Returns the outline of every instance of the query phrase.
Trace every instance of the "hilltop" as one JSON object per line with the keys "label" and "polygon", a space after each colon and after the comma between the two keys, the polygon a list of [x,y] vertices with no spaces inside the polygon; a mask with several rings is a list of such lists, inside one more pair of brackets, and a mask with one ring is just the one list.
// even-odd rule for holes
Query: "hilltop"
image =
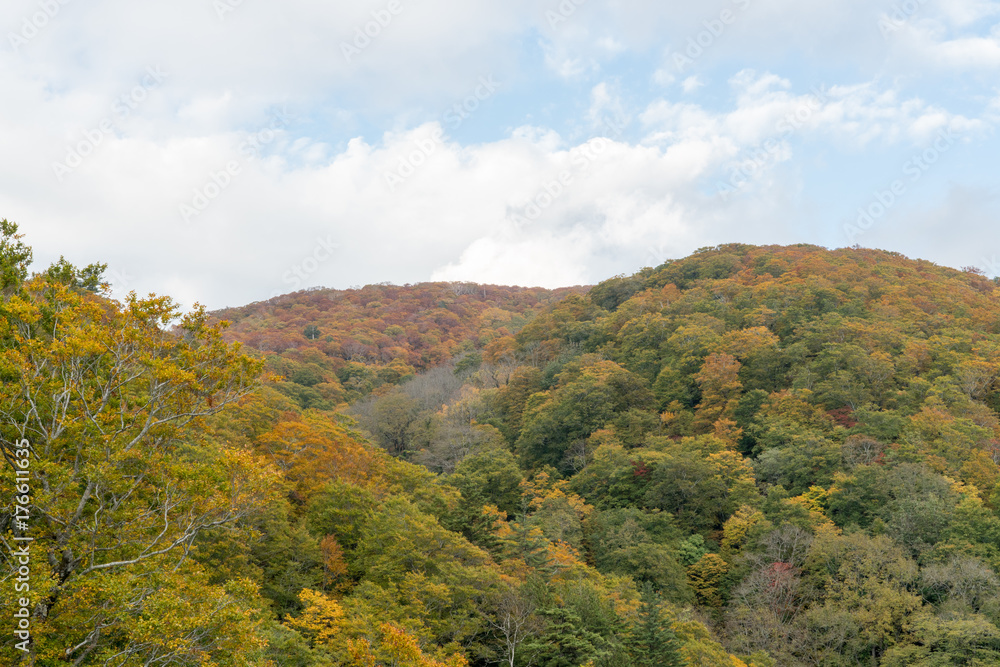
{"label": "hilltop", "polygon": [[237,308],[230,308],[213,313],[213,318],[232,322],[224,337],[229,341],[240,341],[268,357],[272,369],[288,380],[278,385],[303,406],[331,406],[358,398],[387,385],[393,385],[460,355],[479,349],[494,340],[517,331],[544,307],[572,294],[586,293],[587,287],[573,287],[553,290],[465,283],[424,283],[401,286],[382,284],[347,290],[317,289],[302,291]]}

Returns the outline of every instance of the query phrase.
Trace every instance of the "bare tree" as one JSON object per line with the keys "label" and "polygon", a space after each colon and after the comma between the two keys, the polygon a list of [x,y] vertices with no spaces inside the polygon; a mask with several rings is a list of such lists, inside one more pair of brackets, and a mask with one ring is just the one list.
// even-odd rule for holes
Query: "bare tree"
{"label": "bare tree", "polygon": [[479,284],[468,282],[456,282],[448,283],[453,293],[457,296],[472,294],[479,292]]}
{"label": "bare tree", "polygon": [[588,440],[585,438],[581,438],[574,441],[567,450],[564,461],[565,465],[575,474],[584,469],[589,463],[592,457],[593,451],[597,447],[588,447]]}
{"label": "bare tree", "polygon": [[978,611],[986,601],[996,600],[1000,585],[997,575],[987,566],[977,559],[966,556],[955,556],[946,564],[935,564],[925,567],[921,573],[922,582],[931,590]]}
{"label": "bare tree", "polygon": [[536,606],[530,595],[521,587],[507,583],[493,599],[493,614],[487,618],[495,636],[503,643],[503,662],[510,667],[514,667],[520,649],[525,640],[542,629],[542,621],[536,614]]}
{"label": "bare tree", "polygon": [[883,451],[884,448],[881,442],[869,436],[863,435],[852,435],[845,440],[842,446],[842,455],[844,462],[847,466],[853,467],[859,465],[869,465],[874,462]]}

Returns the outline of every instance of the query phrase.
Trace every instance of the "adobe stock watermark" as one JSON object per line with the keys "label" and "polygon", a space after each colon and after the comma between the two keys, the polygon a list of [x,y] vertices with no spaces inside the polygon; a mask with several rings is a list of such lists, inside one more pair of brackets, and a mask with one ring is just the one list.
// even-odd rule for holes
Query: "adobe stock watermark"
{"label": "adobe stock watermark", "polygon": [[190,200],[179,204],[179,212],[183,222],[188,223],[202,213],[232,185],[243,169],[243,159],[250,160],[257,159],[264,148],[276,140],[280,131],[288,127],[291,117],[283,107],[282,110],[273,112],[269,123],[249,135],[237,148],[242,159],[233,159],[217,170],[211,171],[202,186],[196,187]]}
{"label": "adobe stock watermark", "polygon": [[8,32],[8,41],[14,53],[19,53],[20,48],[26,45],[39,34],[60,12],[63,6],[69,4],[72,0],[40,0],[38,4],[39,10],[22,19],[20,29],[16,32]]}
{"label": "adobe stock watermark", "polygon": [[[428,137],[415,139],[413,150],[398,159],[397,167],[393,170],[384,172],[383,176],[390,191],[393,192],[426,163],[444,142],[444,129],[437,126]],[[443,123],[453,130],[457,129],[479,109],[481,105],[494,95],[501,84],[495,81],[492,74],[480,77],[478,85],[468,96],[452,105],[442,116]]]}
{"label": "adobe stock watermark", "polygon": [[583,173],[609,149],[613,143],[613,139],[621,136],[625,128],[625,122],[619,118],[614,119],[604,118],[605,134],[594,138],[572,150],[570,154],[572,169],[563,170],[550,180],[543,182],[539,189],[519,212],[508,209],[507,215],[516,230],[520,231],[538,220],[542,215],[549,208],[570,189],[579,174]]}
{"label": "adobe stock watermark", "polygon": [[859,208],[856,220],[851,223],[845,223],[843,230],[851,246],[856,244],[858,237],[863,235],[895,205],[909,190],[911,186],[919,181],[941,158],[959,140],[950,129],[941,129],[930,147],[919,153],[914,155],[902,165],[902,175],[907,178],[895,179],[883,189],[876,190],[868,204]]}
{"label": "adobe stock watermark", "polygon": [[652,267],[658,267],[664,264],[674,256],[672,247],[664,243],[660,243],[655,245],[650,245],[647,249],[645,261],[647,262],[645,266]]}
{"label": "adobe stock watermark", "polygon": [[243,5],[244,0],[213,0],[213,8],[220,21],[224,21],[228,15]]}
{"label": "adobe stock watermark", "polygon": [[783,146],[782,142],[798,132],[815,114],[821,110],[828,100],[827,92],[821,88],[813,87],[805,101],[794,110],[786,114],[775,126],[776,136],[769,137],[751,148],[745,151],[742,159],[732,173],[728,181],[717,183],[717,195],[725,201],[749,184],[752,178],[762,172],[770,162],[776,159]]}
{"label": "adobe stock watermark", "polygon": [[672,52],[673,66],[678,74],[683,74],[687,68],[691,66],[721,38],[729,28],[737,22],[741,13],[747,11],[752,4],[752,0],[731,0],[731,4],[737,9],[728,8],[722,9],[717,17],[702,22],[704,29],[689,38],[683,50]]}
{"label": "adobe stock watermark", "polygon": [[109,115],[105,117],[94,127],[83,131],[83,138],[74,144],[66,147],[66,154],[62,162],[52,162],[53,172],[60,183],[81,165],[88,156],[92,155],[105,140],[114,133],[116,127],[127,119],[149,98],[151,91],[159,86],[167,78],[167,74],[158,66],[146,67],[146,74],[129,92],[116,98],[112,104]]}
{"label": "adobe stock watermark", "polygon": [[545,12],[545,17],[551,29],[555,29],[556,27],[570,19],[582,5],[586,4],[587,0],[562,0],[555,10],[550,9]]}
{"label": "adobe stock watermark", "polygon": [[353,39],[349,42],[343,40],[340,44],[340,49],[348,65],[366,49],[391,25],[395,18],[403,12],[404,8],[401,0],[389,0],[385,7],[371,12],[372,19],[361,25],[354,28]]}
{"label": "adobe stock watermark", "polygon": [[982,259],[980,267],[985,275],[996,277],[1000,277],[1000,260],[995,254],[990,258],[983,257]]}
{"label": "adobe stock watermark", "polygon": [[891,35],[899,30],[926,4],[927,0],[904,0],[900,3],[894,4],[890,12],[880,15],[877,25],[884,39],[888,40]]}
{"label": "adobe stock watermark", "polygon": [[[282,282],[291,287],[290,291],[297,291],[303,288],[305,281],[319,270],[320,266],[333,258],[335,252],[339,247],[332,239],[330,234],[323,238],[317,238],[316,243],[311,252],[284,272],[282,276]],[[286,292],[275,292],[272,297],[281,295]]]}
{"label": "adobe stock watermark", "polygon": [[106,283],[111,294],[122,294],[126,293],[130,290],[133,283],[133,277],[124,269],[120,270],[114,269],[108,269],[106,276]]}
{"label": "adobe stock watermark", "polygon": [[14,456],[11,462],[15,473],[12,509],[13,540],[17,548],[9,551],[12,561],[14,577],[14,591],[20,595],[13,603],[14,636],[19,641],[14,644],[17,650],[28,653],[31,645],[31,565],[31,554],[30,545],[35,539],[29,535],[30,524],[31,498],[30,468],[31,464],[31,446],[29,440],[23,439],[15,443]]}

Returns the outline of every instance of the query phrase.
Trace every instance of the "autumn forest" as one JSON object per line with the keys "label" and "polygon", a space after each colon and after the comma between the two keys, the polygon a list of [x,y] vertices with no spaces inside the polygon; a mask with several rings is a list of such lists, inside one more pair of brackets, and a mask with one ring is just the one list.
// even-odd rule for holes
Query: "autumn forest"
{"label": "autumn forest", "polygon": [[971,268],[959,270],[862,247],[722,245],[596,284],[555,290],[462,283],[382,284],[349,290],[311,289],[220,312],[181,308],[167,295],[110,297],[100,263],[80,268],[64,260],[38,270],[14,222],[0,228],[0,442],[5,460],[0,503],[0,665],[203,665],[215,667],[629,667],[968,666],[1000,665],[1000,283]]}

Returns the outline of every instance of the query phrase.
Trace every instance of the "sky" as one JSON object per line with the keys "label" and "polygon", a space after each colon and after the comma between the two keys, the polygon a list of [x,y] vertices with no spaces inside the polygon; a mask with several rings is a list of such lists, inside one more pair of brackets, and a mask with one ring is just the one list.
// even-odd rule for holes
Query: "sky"
{"label": "sky", "polygon": [[3,0],[0,11],[0,216],[18,223],[40,269],[62,256],[78,265],[105,261],[115,295],[156,293],[214,308],[242,305],[301,289],[440,280],[552,287],[593,283],[725,242],[877,247],[955,267],[976,266],[991,276],[1000,273],[1000,140],[1000,3],[987,0],[706,0],[698,3],[673,0],[359,0],[351,3],[310,0]]}

